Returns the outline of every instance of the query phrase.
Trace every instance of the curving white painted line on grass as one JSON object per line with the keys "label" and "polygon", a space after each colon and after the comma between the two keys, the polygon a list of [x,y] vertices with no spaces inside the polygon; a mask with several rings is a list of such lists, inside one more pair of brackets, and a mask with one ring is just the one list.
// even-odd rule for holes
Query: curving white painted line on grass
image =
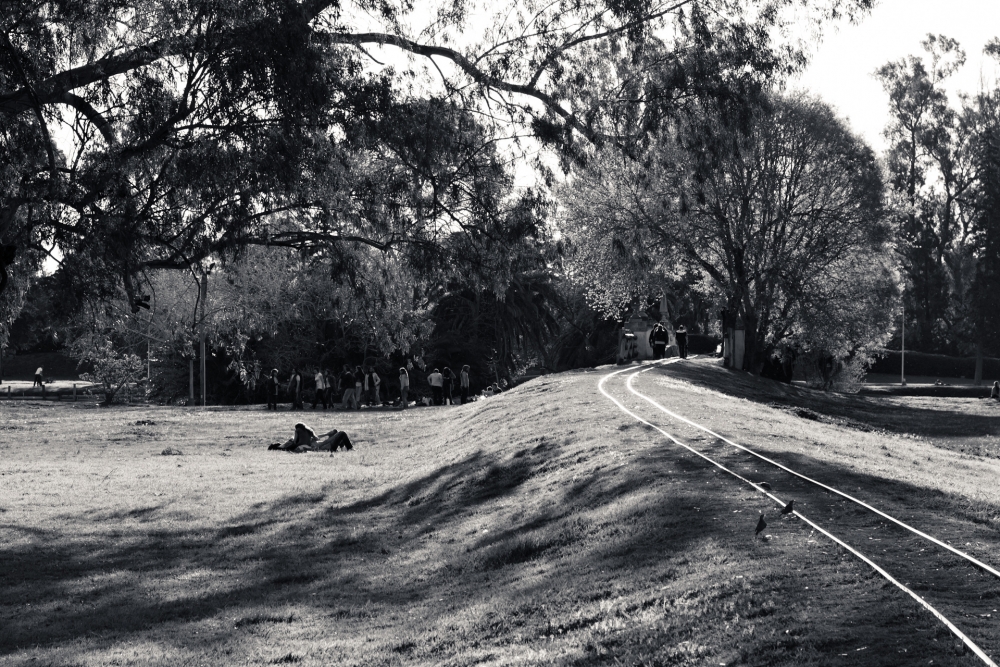
{"label": "curving white painted line on grass", "polygon": [[[907,594],[919,604],[930,612],[940,621],[978,657],[989,667],[998,667],[994,661],[967,636],[942,614],[917,594],[897,580],[890,574],[870,559],[831,533],[807,518],[798,511],[793,511],[799,518],[868,565],[885,579]],[[722,464],[684,443],[669,433],[633,412],[604,389],[604,383],[613,376],[632,370],[632,367],[606,374],[598,383],[599,391],[625,413],[662,434],[676,444],[708,462],[719,469],[746,483],[769,497],[782,507],[787,503],[767,491],[750,480],[727,468]],[[633,379],[640,373],[650,370],[656,366],[651,366],[634,373],[626,383],[629,390],[638,396],[652,403],[652,401],[633,389],[631,385]],[[699,426],[682,418],[693,425]],[[667,361],[668,364],[676,361]],[[660,406],[666,412],[670,412]]]}
{"label": "curving white painted line on grass", "polygon": [[792,475],[852,502],[930,542],[949,551],[995,577],[1000,578],[1000,571],[964,552],[882,511],[847,493],[818,481],[796,471],[747,447],[732,441],[709,429],[666,408],[654,400],[635,390],[632,386],[632,381],[638,374],[652,370],[656,366],[652,366],[639,371],[629,378],[627,385],[629,391],[675,419],[681,421],[701,430],[726,443],[759,459],[779,468]]}

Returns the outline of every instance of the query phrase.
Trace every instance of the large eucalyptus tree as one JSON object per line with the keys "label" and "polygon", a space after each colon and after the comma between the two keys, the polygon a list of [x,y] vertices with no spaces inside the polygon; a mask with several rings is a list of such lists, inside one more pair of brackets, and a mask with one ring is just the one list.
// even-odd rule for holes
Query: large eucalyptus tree
{"label": "large eucalyptus tree", "polygon": [[0,263],[22,276],[36,267],[41,251],[58,248],[81,283],[100,296],[122,286],[134,302],[143,270],[194,266],[210,257],[225,258],[251,244],[282,245],[329,256],[332,272],[349,265],[355,248],[398,254],[422,271],[460,271],[502,284],[509,276],[507,242],[531,232],[534,194],[521,197],[511,186],[509,160],[518,150],[498,147],[502,137],[526,133],[559,146],[573,159],[578,143],[615,146],[632,155],[669,110],[706,94],[737,107],[766,77],[802,64],[797,46],[773,41],[788,9],[805,7],[816,21],[866,8],[870,0],[597,0],[578,2],[513,1],[502,6],[458,0],[418,4],[385,0],[190,0],[24,0],[5,4],[0,32]]}

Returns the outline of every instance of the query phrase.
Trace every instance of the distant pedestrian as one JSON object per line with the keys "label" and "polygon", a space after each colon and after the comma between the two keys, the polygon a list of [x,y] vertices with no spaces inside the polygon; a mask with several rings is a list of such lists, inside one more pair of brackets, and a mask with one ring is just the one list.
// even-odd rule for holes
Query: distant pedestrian
{"label": "distant pedestrian", "polygon": [[443,376],[437,368],[434,368],[432,372],[427,378],[432,390],[433,400],[434,405],[441,405],[443,398]]}
{"label": "distant pedestrian", "polygon": [[314,376],[314,380],[316,387],[312,408],[316,410],[317,403],[321,402],[325,411],[328,407],[327,402],[327,381],[323,371],[317,368],[316,372]]}
{"label": "distant pedestrian", "polygon": [[686,358],[688,349],[688,333],[685,326],[681,325],[677,329],[675,333],[678,346],[679,354],[680,358]]}
{"label": "distant pedestrian", "polygon": [[330,372],[330,368],[323,368],[323,379],[326,383],[326,403],[333,409],[333,397],[338,385],[340,384],[337,380],[337,376]]}
{"label": "distant pedestrian", "polygon": [[359,410],[364,400],[364,371],[362,366],[356,366],[354,371],[355,383],[355,401]]}
{"label": "distant pedestrian", "polygon": [[43,367],[39,366],[36,370],[34,376],[33,389],[35,386],[44,388],[43,379]]}
{"label": "distant pedestrian", "polygon": [[374,366],[369,366],[364,378],[364,389],[366,393],[367,401],[369,406],[378,406],[381,404],[380,395],[380,389],[381,379],[375,370]]}
{"label": "distant pedestrian", "polygon": [[1000,381],[995,381],[993,386],[991,390],[990,398],[993,399],[1000,400]]}
{"label": "distant pedestrian", "polygon": [[302,378],[297,368],[294,368],[289,381],[287,389],[289,394],[292,399],[292,410],[299,409],[304,409],[304,405],[301,398],[302,384]]}
{"label": "distant pedestrian", "polygon": [[278,370],[273,368],[265,382],[265,386],[267,395],[267,409],[272,409],[277,410],[277,402],[279,387]]}
{"label": "distant pedestrian", "polygon": [[356,379],[349,366],[350,365],[344,364],[343,371],[340,376],[343,393],[342,404],[342,409],[347,409],[352,406],[356,408],[359,407],[358,401],[355,393],[356,383]]}
{"label": "distant pedestrian", "polygon": [[649,340],[653,348],[654,359],[660,359],[664,358],[666,347],[669,341],[669,335],[665,328],[661,323],[656,323],[651,331]]}
{"label": "distant pedestrian", "polygon": [[442,373],[443,383],[442,388],[443,402],[449,405],[453,404],[453,392],[454,380],[457,379],[450,367],[445,367]]}
{"label": "distant pedestrian", "polygon": [[470,391],[470,365],[464,365],[460,373],[461,402],[463,405],[469,401]]}
{"label": "distant pedestrian", "polygon": [[401,367],[399,370],[400,394],[400,405],[401,409],[406,409],[408,405],[409,377],[405,367]]}

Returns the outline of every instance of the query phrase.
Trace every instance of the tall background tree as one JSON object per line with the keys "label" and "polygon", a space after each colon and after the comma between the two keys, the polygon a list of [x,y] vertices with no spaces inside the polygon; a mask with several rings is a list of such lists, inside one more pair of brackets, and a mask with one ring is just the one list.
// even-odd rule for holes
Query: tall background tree
{"label": "tall background tree", "polygon": [[895,291],[889,243],[892,237],[883,209],[882,181],[874,155],[825,104],[811,99],[774,96],[758,108],[745,127],[729,125],[711,107],[691,122],[684,120],[658,144],[652,144],[640,162],[602,153],[567,189],[563,201],[570,238],[575,241],[574,276],[587,286],[596,306],[615,314],[639,297],[659,288],[676,276],[689,272],[701,276],[699,288],[741,319],[746,329],[746,368],[758,373],[786,350],[841,361],[857,356],[865,360],[885,339],[892,325],[887,312]]}
{"label": "tall background tree", "polygon": [[926,352],[968,353],[973,331],[969,290],[974,273],[974,197],[978,168],[973,152],[979,114],[971,104],[955,111],[944,87],[948,79],[965,61],[966,55],[957,42],[944,36],[930,35],[923,41],[924,56],[911,56],[882,66],[876,73],[890,99],[891,121],[884,134],[890,143],[885,160],[900,214],[900,252],[906,279],[905,306],[909,321],[908,345]]}

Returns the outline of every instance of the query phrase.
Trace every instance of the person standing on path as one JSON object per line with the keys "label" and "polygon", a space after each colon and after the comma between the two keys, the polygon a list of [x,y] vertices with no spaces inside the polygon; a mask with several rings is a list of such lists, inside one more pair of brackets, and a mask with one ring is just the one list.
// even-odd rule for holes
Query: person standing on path
{"label": "person standing on path", "polygon": [[684,325],[680,325],[675,332],[678,345],[680,358],[687,358],[688,338],[688,333]]}
{"label": "person standing on path", "polygon": [[36,386],[44,388],[43,379],[43,367],[39,366],[36,370],[34,375],[34,379],[33,388]]}
{"label": "person standing on path", "polygon": [[325,411],[327,408],[327,381],[321,369],[317,368],[314,378],[316,389],[312,406],[315,410],[318,402],[321,402]]}
{"label": "person standing on path", "polygon": [[366,394],[369,406],[379,406],[381,402],[380,399],[380,387],[381,379],[375,370],[374,366],[370,366],[364,380]]}
{"label": "person standing on path", "polygon": [[445,366],[442,373],[443,383],[442,387],[443,403],[449,405],[453,405],[453,392],[454,380],[457,379],[450,367]]}
{"label": "person standing on path", "polygon": [[292,399],[292,410],[299,409],[305,409],[301,398],[302,382],[302,378],[297,368],[294,368],[288,384],[288,392]]}
{"label": "person standing on path", "polygon": [[348,410],[349,406],[358,407],[357,400],[355,396],[355,378],[348,364],[344,364],[342,373],[340,378],[343,391],[343,395],[341,407]]}
{"label": "person standing on path", "polygon": [[400,394],[401,398],[400,407],[402,409],[406,409],[408,404],[409,378],[405,367],[401,367],[399,370]]}
{"label": "person standing on path", "polygon": [[364,388],[365,374],[362,366],[356,366],[354,373],[355,381],[355,400],[356,408],[360,410],[365,397],[363,392]]}
{"label": "person standing on path", "polygon": [[269,376],[265,381],[265,385],[267,396],[267,409],[272,409],[277,410],[277,401],[279,389],[278,369],[272,369]]}
{"label": "person standing on path", "polygon": [[326,388],[325,392],[326,402],[332,410],[335,402],[334,396],[338,394],[338,377],[327,368],[323,372]]}
{"label": "person standing on path", "polygon": [[470,365],[463,365],[460,374],[461,402],[464,406],[469,400],[470,390]]}
{"label": "person standing on path", "polygon": [[434,405],[441,405],[443,397],[443,376],[437,368],[434,368],[431,374],[429,374],[427,378],[432,390],[433,400]]}

